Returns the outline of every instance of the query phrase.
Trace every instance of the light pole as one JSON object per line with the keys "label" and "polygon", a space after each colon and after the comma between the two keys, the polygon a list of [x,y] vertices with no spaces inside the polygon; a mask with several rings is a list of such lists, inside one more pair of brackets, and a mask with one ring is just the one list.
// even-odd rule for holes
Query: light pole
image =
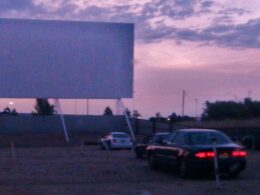
{"label": "light pole", "polygon": [[10,101],[9,104],[10,109],[12,109],[12,108],[15,103],[12,101]]}
{"label": "light pole", "polygon": [[77,99],[75,99],[75,115],[77,115]]}
{"label": "light pole", "polygon": [[248,98],[251,99],[252,93],[252,91],[250,90],[248,90]]}
{"label": "light pole", "polygon": [[89,99],[86,99],[86,115],[89,115]]}

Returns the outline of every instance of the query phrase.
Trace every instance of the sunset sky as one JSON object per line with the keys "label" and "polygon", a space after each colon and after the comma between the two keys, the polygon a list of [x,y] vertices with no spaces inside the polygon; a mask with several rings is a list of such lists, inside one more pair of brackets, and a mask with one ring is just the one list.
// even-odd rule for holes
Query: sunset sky
{"label": "sunset sky", "polygon": [[[164,116],[169,116],[172,112],[181,113],[182,90],[186,91],[185,115],[196,116],[196,103],[194,99],[198,99],[198,112],[200,113],[203,109],[205,101],[228,100],[241,101],[246,97],[250,97],[255,100],[260,100],[260,0],[254,0],[0,0],[0,18],[13,18],[67,20],[87,21],[120,22],[135,23],[134,98],[123,100],[130,110],[137,109],[145,119],[159,112]],[[15,103],[9,106],[16,108],[18,112],[29,112],[33,110],[34,100],[16,99],[0,99],[0,106],[1,110],[11,102]],[[64,113],[86,114],[86,100],[61,100]],[[102,114],[105,106],[115,109],[115,102],[111,100],[90,100],[90,114]]]}

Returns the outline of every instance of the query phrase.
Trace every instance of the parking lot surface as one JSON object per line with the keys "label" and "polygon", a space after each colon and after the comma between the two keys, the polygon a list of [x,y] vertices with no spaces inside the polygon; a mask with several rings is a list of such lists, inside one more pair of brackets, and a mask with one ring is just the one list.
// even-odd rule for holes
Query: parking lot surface
{"label": "parking lot surface", "polygon": [[50,195],[63,194],[98,194],[105,195],[110,194],[135,195],[180,194],[184,195],[197,194],[251,194],[249,195],[259,194],[260,190],[260,152],[249,151],[248,162],[248,167],[246,171],[242,172],[238,179],[222,179],[220,189],[216,189],[216,184],[214,178],[199,178],[197,177],[186,180],[181,179],[176,173],[167,170],[161,171],[152,171],[145,160],[136,159],[132,150],[122,150],[104,151],[100,150],[98,146],[85,146],[84,148],[78,147],[39,147],[29,148],[31,147],[16,148],[13,154],[10,148],[1,148],[0,163],[0,194],[3,195],[15,194],[19,195],[26,194],[46,194]]}

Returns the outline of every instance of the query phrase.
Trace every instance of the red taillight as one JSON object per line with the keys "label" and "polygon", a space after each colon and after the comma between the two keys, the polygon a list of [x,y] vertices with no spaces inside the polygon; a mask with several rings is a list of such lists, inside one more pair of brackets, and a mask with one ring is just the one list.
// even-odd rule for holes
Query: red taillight
{"label": "red taillight", "polygon": [[247,156],[247,152],[246,151],[236,150],[234,151],[232,151],[232,157],[243,157]]}
{"label": "red taillight", "polygon": [[199,152],[194,155],[198,158],[211,158],[215,156],[215,153],[211,151],[207,152]]}

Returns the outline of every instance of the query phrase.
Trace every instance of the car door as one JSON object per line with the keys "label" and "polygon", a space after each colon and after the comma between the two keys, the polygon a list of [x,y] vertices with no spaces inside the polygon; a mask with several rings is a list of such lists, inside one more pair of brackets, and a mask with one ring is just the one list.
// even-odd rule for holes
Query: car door
{"label": "car door", "polygon": [[168,149],[166,154],[167,163],[173,165],[173,166],[177,166],[178,164],[178,160],[179,156],[183,150],[183,145],[185,144],[186,134],[185,132],[178,132],[173,138],[171,141],[171,143],[169,145],[169,149]]}
{"label": "car door", "polygon": [[173,133],[159,145],[157,147],[156,145],[156,150],[154,151],[156,156],[156,160],[157,159],[163,163],[169,163],[169,154],[173,148],[172,147],[172,141],[176,135],[175,131],[174,133]]}
{"label": "car door", "polygon": [[142,155],[146,155],[146,150],[147,144],[148,146],[151,142],[152,138],[151,134],[150,136],[146,137],[143,141],[142,143],[138,144],[138,149],[137,147],[138,153],[139,151]]}

